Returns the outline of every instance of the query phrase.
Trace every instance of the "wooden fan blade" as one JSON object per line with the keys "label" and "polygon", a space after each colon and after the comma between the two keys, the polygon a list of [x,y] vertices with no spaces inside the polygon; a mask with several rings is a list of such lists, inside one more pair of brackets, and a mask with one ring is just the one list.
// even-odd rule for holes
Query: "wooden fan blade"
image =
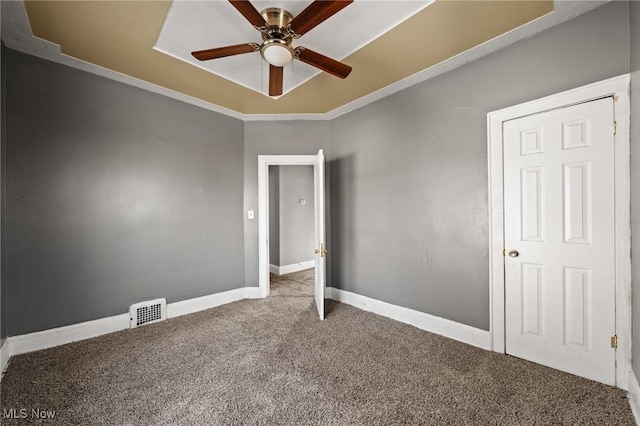
{"label": "wooden fan blade", "polygon": [[333,75],[343,79],[347,77],[352,70],[352,67],[306,48],[298,48],[296,51],[296,56],[299,60]]}
{"label": "wooden fan blade", "polygon": [[229,0],[230,3],[255,27],[259,28],[268,25],[262,16],[255,8],[250,1],[244,0]]}
{"label": "wooden fan blade", "polygon": [[270,64],[269,79],[269,96],[278,96],[282,94],[283,90],[283,67],[277,67]]}
{"label": "wooden fan blade", "polygon": [[259,45],[252,43],[245,43],[247,44],[242,44],[223,47],[192,52],[191,54],[198,60],[202,61],[220,58],[230,56],[241,54],[249,53],[259,50]]}
{"label": "wooden fan blade", "polygon": [[342,0],[334,1],[316,0],[307,7],[290,22],[290,28],[297,36],[301,36],[338,12],[353,2],[353,0]]}

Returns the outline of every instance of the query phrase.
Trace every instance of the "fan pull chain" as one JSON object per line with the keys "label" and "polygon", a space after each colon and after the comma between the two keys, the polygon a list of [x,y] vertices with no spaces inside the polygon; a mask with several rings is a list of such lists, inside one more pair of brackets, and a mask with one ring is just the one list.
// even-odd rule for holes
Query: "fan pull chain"
{"label": "fan pull chain", "polygon": [[264,61],[260,58],[259,57],[260,63],[260,68],[261,86],[261,92],[264,93],[265,93],[264,80],[265,80],[264,75]]}

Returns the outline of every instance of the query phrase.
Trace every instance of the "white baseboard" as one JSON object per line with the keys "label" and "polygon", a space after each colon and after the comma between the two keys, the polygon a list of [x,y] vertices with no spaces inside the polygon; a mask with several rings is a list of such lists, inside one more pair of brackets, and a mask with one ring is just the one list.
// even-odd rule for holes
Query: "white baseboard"
{"label": "white baseboard", "polygon": [[637,379],[636,375],[632,369],[630,369],[628,377],[628,392],[627,394],[630,406],[634,416],[636,424],[640,424],[640,386]]}
{"label": "white baseboard", "polygon": [[256,299],[261,298],[260,292],[260,288],[256,286],[257,287],[246,287],[244,288],[245,292],[245,298],[252,299]]}
{"label": "white baseboard", "polygon": [[310,269],[315,267],[315,260],[311,260],[309,261],[301,262],[293,264],[281,266],[273,265],[270,264],[269,267],[270,272],[277,275],[283,275],[300,271]]}
{"label": "white baseboard", "polygon": [[0,348],[0,383],[2,379],[2,375],[3,375],[6,368],[7,367],[10,356],[9,349],[9,341],[7,338]]}
{"label": "white baseboard", "polygon": [[325,290],[325,297],[383,316],[405,323],[410,324],[418,328],[456,340],[487,350],[491,350],[491,337],[490,332],[442,318],[434,316],[428,314],[374,299],[336,288],[327,287]]}
{"label": "white baseboard", "polygon": [[167,317],[172,318],[197,312],[240,300],[245,299],[245,287],[241,288],[205,296],[189,299],[182,301],[171,303],[167,305]]}
{"label": "white baseboard", "polygon": [[[17,336],[9,337],[0,350],[0,367],[4,367],[10,356],[48,348],[94,337],[122,330],[129,328],[129,313],[118,315],[57,328]],[[167,317],[172,318],[196,312],[229,303],[246,298],[254,298],[256,293],[259,297],[259,292],[256,288],[241,288],[205,296],[167,304]]]}
{"label": "white baseboard", "polygon": [[43,349],[90,338],[122,330],[129,327],[129,313],[118,315],[47,330],[16,336],[8,337],[9,348],[9,352],[11,356]]}
{"label": "white baseboard", "polygon": [[[402,322],[410,324],[422,329],[486,349],[490,349],[490,336],[489,332],[417,311],[384,302],[339,289],[328,287],[326,291],[326,297]],[[10,356],[48,348],[98,336],[129,328],[129,313],[114,316],[53,329],[8,338],[0,350],[0,371],[4,371]],[[246,298],[260,298],[259,287],[245,287],[237,289],[173,303],[167,304],[167,317],[172,318],[211,308]]]}

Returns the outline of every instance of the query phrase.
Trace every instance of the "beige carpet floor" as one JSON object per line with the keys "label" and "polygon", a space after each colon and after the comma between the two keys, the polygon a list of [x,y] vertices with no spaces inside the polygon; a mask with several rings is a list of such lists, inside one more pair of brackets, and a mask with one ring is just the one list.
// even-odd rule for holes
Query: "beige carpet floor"
{"label": "beige carpet floor", "polygon": [[27,419],[1,419],[2,425],[23,425],[36,423],[31,410],[55,410],[55,418],[37,424],[84,425],[311,425],[484,424],[509,425],[586,424],[635,424],[624,391],[511,357],[489,352],[333,301],[327,301],[327,320],[319,322],[313,300],[312,270],[274,279],[270,298],[241,301],[187,316],[12,358],[1,384],[2,415],[11,409],[26,410]]}

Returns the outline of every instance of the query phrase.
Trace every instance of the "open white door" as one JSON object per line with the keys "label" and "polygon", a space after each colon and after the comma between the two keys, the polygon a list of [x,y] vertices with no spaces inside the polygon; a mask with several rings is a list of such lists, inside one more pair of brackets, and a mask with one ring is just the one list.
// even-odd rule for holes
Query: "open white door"
{"label": "open white door", "polygon": [[327,251],[325,241],[325,209],[324,202],[325,198],[324,175],[324,166],[325,158],[322,150],[319,150],[316,161],[314,165],[314,182],[315,188],[314,192],[315,200],[315,238],[316,242],[315,257],[315,300],[320,319],[324,320],[324,297],[326,281],[326,256]]}
{"label": "open white door", "polygon": [[323,150],[320,150],[317,155],[258,155],[258,241],[259,297],[267,297],[269,293],[269,257],[268,232],[269,226],[268,207],[268,198],[269,166],[274,165],[282,166],[291,165],[306,165],[314,167],[315,228],[315,298],[320,318],[324,320],[324,295],[326,283],[326,268],[325,263],[327,251],[325,241],[325,211],[324,164],[325,160]]}

